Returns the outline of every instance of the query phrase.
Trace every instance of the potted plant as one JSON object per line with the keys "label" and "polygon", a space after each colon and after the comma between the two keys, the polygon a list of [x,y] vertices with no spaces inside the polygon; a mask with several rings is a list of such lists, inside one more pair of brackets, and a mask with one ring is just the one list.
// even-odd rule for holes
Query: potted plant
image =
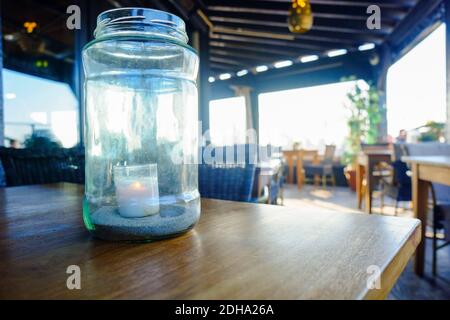
{"label": "potted plant", "polygon": [[421,142],[432,142],[437,141],[442,142],[445,140],[444,133],[445,127],[445,123],[443,123],[432,121],[428,121],[426,124],[418,128],[420,135],[418,140]]}
{"label": "potted plant", "polygon": [[349,110],[350,114],[347,122],[349,133],[345,142],[344,153],[341,161],[346,165],[344,172],[350,187],[354,192],[356,189],[356,166],[357,156],[361,150],[361,143],[374,144],[378,139],[378,125],[381,120],[378,92],[374,86],[361,81],[357,81],[354,86],[347,95],[348,101],[344,106]]}

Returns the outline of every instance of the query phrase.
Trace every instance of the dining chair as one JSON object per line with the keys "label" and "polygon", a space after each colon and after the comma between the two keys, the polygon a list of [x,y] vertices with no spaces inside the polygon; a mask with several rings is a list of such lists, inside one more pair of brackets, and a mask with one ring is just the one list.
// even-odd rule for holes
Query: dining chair
{"label": "dining chair", "polygon": [[84,183],[84,150],[81,148],[73,148],[67,149],[63,148],[45,149],[30,148],[20,149],[0,147],[0,158],[5,174],[6,186],[15,186],[41,184],[61,182]]}
{"label": "dining chair", "polygon": [[[433,207],[433,235],[432,242],[433,240],[432,249],[433,254],[432,257],[432,269],[433,275],[437,275],[437,251],[449,245],[450,243],[450,187],[434,183],[431,183],[431,191]],[[438,231],[442,231],[444,234],[444,239],[437,239]],[[438,244],[438,241],[443,241],[443,244]]]}
{"label": "dining chair", "polygon": [[[412,185],[411,178],[408,174],[409,169],[406,163],[400,160],[396,160],[391,164],[392,170],[392,174],[380,174],[381,190],[381,210],[383,210],[384,204],[384,196],[387,196],[395,200],[395,215],[397,215],[398,206],[399,202],[410,202],[412,199]],[[380,170],[381,173],[384,170]]]}
{"label": "dining chair", "polygon": [[272,176],[270,180],[270,184],[269,201],[270,204],[283,204],[284,197],[283,194],[283,190],[285,182],[284,171],[284,169],[282,165],[281,165]]}
{"label": "dining chair", "polygon": [[233,165],[228,165],[200,164],[198,168],[199,170],[199,192],[202,197],[226,200],[249,202],[251,202],[253,192],[256,166],[251,164],[241,165],[231,164]]}
{"label": "dining chair", "polygon": [[326,187],[329,179],[334,187],[336,184],[336,180],[334,176],[333,169],[333,163],[336,147],[335,145],[327,145],[324,154],[323,159],[319,164],[309,163],[304,166],[305,176],[321,177],[323,187]]}

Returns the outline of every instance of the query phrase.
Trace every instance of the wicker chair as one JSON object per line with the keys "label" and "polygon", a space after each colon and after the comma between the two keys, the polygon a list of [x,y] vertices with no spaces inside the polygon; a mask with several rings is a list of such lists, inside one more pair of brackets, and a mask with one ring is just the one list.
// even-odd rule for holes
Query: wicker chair
{"label": "wicker chair", "polygon": [[4,170],[6,182],[6,186],[16,186],[38,184],[43,184],[61,182],[84,183],[84,150],[79,148],[67,149],[60,148],[47,150],[33,149],[17,149],[0,147],[0,159]]}
{"label": "wicker chair", "polygon": [[199,191],[202,197],[237,201],[252,202],[252,194],[254,183],[256,165],[246,165],[242,166],[236,165],[219,165],[199,164]]}

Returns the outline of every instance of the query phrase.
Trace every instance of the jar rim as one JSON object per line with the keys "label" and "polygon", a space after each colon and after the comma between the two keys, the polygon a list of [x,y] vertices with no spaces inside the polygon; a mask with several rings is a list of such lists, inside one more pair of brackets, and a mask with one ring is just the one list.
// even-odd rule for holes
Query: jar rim
{"label": "jar rim", "polygon": [[[186,32],[186,27],[184,21],[179,17],[173,14],[163,11],[154,9],[133,7],[111,9],[100,13],[97,18],[97,26],[94,32],[94,37],[97,38],[114,33],[137,33],[146,32],[145,27],[155,27],[161,29],[167,30],[166,36],[187,43],[188,38]],[[125,31],[120,29],[126,29]]]}

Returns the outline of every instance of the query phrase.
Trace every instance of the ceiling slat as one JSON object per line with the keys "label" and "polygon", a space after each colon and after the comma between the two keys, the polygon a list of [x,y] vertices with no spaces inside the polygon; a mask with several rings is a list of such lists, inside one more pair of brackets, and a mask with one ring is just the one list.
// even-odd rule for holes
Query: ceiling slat
{"label": "ceiling slat", "polygon": [[[366,11],[366,7],[343,7],[321,6],[313,6],[313,13],[315,17],[326,19],[364,20],[365,22],[369,16]],[[266,20],[268,15],[288,16],[288,6],[278,6],[270,8],[267,6],[262,7],[260,6],[256,7],[233,5],[235,6],[227,5],[211,5],[207,7],[209,12],[230,12],[238,14],[245,13],[249,13],[257,15],[266,15]],[[381,20],[390,20],[397,21],[403,18],[408,13],[408,9],[386,9],[382,11]]]}
{"label": "ceiling slat", "polygon": [[[231,17],[215,16],[211,16],[210,20],[215,23],[235,27],[245,26],[249,27],[258,26],[271,27],[280,28],[288,30],[288,24],[286,18],[281,21],[263,20],[240,18]],[[389,34],[393,29],[393,27],[388,25],[383,25],[381,29],[369,30],[366,27],[365,23],[361,24],[358,24],[358,27],[351,27],[323,24],[318,20],[320,19],[315,19],[313,27],[313,30],[343,33],[356,34]]]}
{"label": "ceiling slat", "polygon": [[246,64],[241,61],[236,60],[234,59],[230,59],[221,57],[217,57],[212,55],[210,57],[210,61],[214,62],[218,62],[224,64],[236,66],[244,68],[252,67],[252,65]]}
{"label": "ceiling slat", "polygon": [[[318,4],[322,5],[339,6],[346,6],[367,7],[371,5],[376,5],[382,8],[410,8],[414,6],[417,2],[417,0],[397,0],[399,1],[385,0],[364,1],[356,0],[309,0],[312,5]],[[293,0],[248,0],[248,2],[270,2],[287,3],[291,3]],[[216,3],[225,3],[228,1],[210,1]]]}
{"label": "ceiling slat", "polygon": [[235,49],[243,51],[260,53],[263,52],[272,55],[276,55],[283,58],[295,58],[301,55],[312,54],[317,54],[321,51],[315,51],[300,49],[293,50],[289,48],[278,49],[272,46],[254,44],[242,43],[225,40],[221,40],[219,41],[210,41],[210,46],[213,47],[229,49]]}
{"label": "ceiling slat", "polygon": [[306,40],[328,42],[331,44],[352,44],[364,42],[369,42],[380,43],[383,39],[383,35],[369,34],[337,34],[333,32],[315,31],[314,29],[304,34],[294,34],[283,28],[275,27],[271,28],[269,32],[267,32],[268,28],[260,26],[254,26],[251,28],[230,27],[223,25],[215,25],[213,29],[213,33],[221,33],[260,37],[265,38],[274,38],[278,35],[282,36],[285,35],[289,37],[285,39],[280,37],[281,40]]}
{"label": "ceiling slat", "polygon": [[211,34],[209,38],[214,39],[225,40],[256,44],[261,44],[266,46],[270,45],[271,46],[277,46],[282,48],[303,49],[307,49],[317,51],[323,51],[333,49],[336,47],[328,45],[330,44],[324,45],[316,45],[318,44],[313,45],[305,42],[287,41],[266,39],[232,35],[222,34]]}
{"label": "ceiling slat", "polygon": [[266,63],[271,63],[273,62],[275,57],[273,56],[264,56],[256,54],[243,53],[242,51],[230,49],[231,48],[227,48],[225,49],[210,49],[210,54],[214,56],[234,57],[239,58],[250,60],[253,60],[255,64],[258,61]]}
{"label": "ceiling slat", "polygon": [[217,62],[213,62],[211,63],[210,64],[210,68],[214,70],[215,69],[221,70],[224,71],[231,72],[238,69],[231,67],[230,66],[230,65],[218,63]]}

